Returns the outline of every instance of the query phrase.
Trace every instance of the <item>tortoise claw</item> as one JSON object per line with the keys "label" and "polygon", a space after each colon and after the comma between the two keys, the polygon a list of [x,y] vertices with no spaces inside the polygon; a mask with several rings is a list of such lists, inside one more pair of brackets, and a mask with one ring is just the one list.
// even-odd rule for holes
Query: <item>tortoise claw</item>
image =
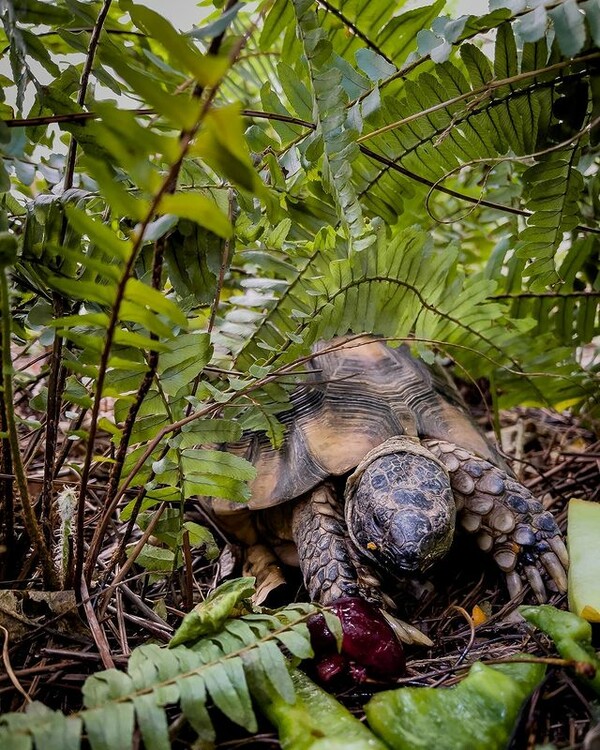
{"label": "tortoise claw", "polygon": [[568,568],[569,559],[567,549],[563,541],[559,536],[555,536],[547,541],[558,558],[564,569]]}
{"label": "tortoise claw", "polygon": [[539,603],[544,603],[547,599],[547,592],[541,575],[537,567],[532,565],[524,567],[524,571],[528,581],[535,596]]}
{"label": "tortoise claw", "polygon": [[567,591],[567,578],[564,566],[558,556],[552,552],[547,552],[541,555],[540,559],[545,569],[555,583],[559,591],[563,593]]}
{"label": "tortoise claw", "polygon": [[506,579],[507,587],[509,594],[511,600],[516,598],[520,595],[523,590],[523,583],[521,578],[518,573],[514,570],[506,574]]}

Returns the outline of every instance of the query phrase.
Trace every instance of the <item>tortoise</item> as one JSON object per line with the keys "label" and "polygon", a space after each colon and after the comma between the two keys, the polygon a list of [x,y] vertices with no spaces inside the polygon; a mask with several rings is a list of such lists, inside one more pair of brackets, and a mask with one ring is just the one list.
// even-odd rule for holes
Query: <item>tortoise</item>
{"label": "tortoise", "polygon": [[548,588],[566,590],[567,552],[554,518],[513,475],[503,458],[472,419],[456,386],[441,366],[433,367],[412,356],[405,345],[393,348],[376,336],[342,337],[315,345],[303,382],[291,395],[291,408],[280,416],[287,429],[282,446],[275,450],[262,432],[251,432],[224,448],[251,461],[257,469],[247,505],[211,499],[211,511],[221,528],[245,547],[246,571],[264,579],[271,563],[299,564],[310,599],[326,605],[344,597],[361,597],[388,610],[394,609],[393,599],[382,593],[381,578],[403,579],[424,572],[448,552],[458,527],[473,537],[480,548],[491,555],[506,577],[509,595],[514,598],[528,581],[538,601],[546,600]]}

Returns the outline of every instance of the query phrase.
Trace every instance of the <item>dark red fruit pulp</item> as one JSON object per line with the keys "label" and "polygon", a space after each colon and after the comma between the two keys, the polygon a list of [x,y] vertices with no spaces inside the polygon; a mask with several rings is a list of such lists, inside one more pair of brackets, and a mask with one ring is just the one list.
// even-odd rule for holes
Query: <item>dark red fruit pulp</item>
{"label": "dark red fruit pulp", "polygon": [[383,680],[392,680],[404,673],[405,661],[403,649],[394,632],[379,610],[361,598],[344,598],[333,603],[330,608],[340,619],[343,634],[341,654],[337,652],[335,638],[327,626],[324,616],[320,614],[314,615],[308,622],[312,645],[315,652],[315,667],[320,680],[326,683],[343,677],[356,683],[368,678]]}

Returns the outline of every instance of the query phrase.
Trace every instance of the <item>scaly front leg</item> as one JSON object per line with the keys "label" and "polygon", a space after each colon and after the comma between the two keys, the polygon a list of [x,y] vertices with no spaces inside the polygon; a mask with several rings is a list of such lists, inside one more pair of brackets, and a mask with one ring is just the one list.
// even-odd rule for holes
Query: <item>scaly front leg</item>
{"label": "scaly front leg", "polygon": [[298,549],[299,561],[306,587],[311,599],[326,605],[340,598],[349,597],[361,597],[379,606],[383,606],[379,582],[374,578],[368,586],[361,586],[358,573],[350,554],[342,506],[332,486],[324,483],[308,495],[298,501],[294,508],[292,524],[292,533]]}
{"label": "scaly front leg", "polygon": [[546,582],[551,579],[559,591],[566,591],[568,557],[561,533],[553,517],[529,491],[505,471],[451,443],[438,440],[424,440],[424,444],[444,463],[450,475],[451,485],[456,499],[459,523],[469,533],[475,535],[478,547],[492,555],[500,568],[506,575],[508,589],[512,598],[522,591],[524,581],[528,581],[537,599],[541,602],[547,599]]}
{"label": "scaly front leg", "polygon": [[308,495],[298,501],[294,508],[292,520],[292,532],[298,551],[299,561],[306,587],[311,599],[325,605],[329,605],[341,599],[358,597],[368,602],[381,612],[399,639],[406,643],[431,645],[431,641],[413,626],[391,614],[396,608],[394,601],[382,591],[380,581],[374,570],[359,561],[349,542],[342,504],[331,485],[323,484]]}

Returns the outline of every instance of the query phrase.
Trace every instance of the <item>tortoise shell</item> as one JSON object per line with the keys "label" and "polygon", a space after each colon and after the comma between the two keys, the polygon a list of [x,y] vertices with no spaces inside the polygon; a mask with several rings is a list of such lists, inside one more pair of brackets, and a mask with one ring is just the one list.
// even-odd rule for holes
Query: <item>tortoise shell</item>
{"label": "tortoise shell", "polygon": [[329,477],[344,475],[356,467],[367,453],[391,437],[398,435],[447,440],[500,466],[504,463],[473,422],[456,387],[441,367],[430,367],[412,356],[406,346],[394,348],[371,336],[341,337],[314,346],[315,356],[304,369],[309,371],[291,397],[292,408],[279,417],[286,427],[283,445],[275,450],[263,433],[246,433],[240,442],[225,447],[228,451],[244,457],[255,465],[257,474],[250,486],[251,498],[247,505],[217,500],[214,509],[221,512],[264,509],[299,497]]}

